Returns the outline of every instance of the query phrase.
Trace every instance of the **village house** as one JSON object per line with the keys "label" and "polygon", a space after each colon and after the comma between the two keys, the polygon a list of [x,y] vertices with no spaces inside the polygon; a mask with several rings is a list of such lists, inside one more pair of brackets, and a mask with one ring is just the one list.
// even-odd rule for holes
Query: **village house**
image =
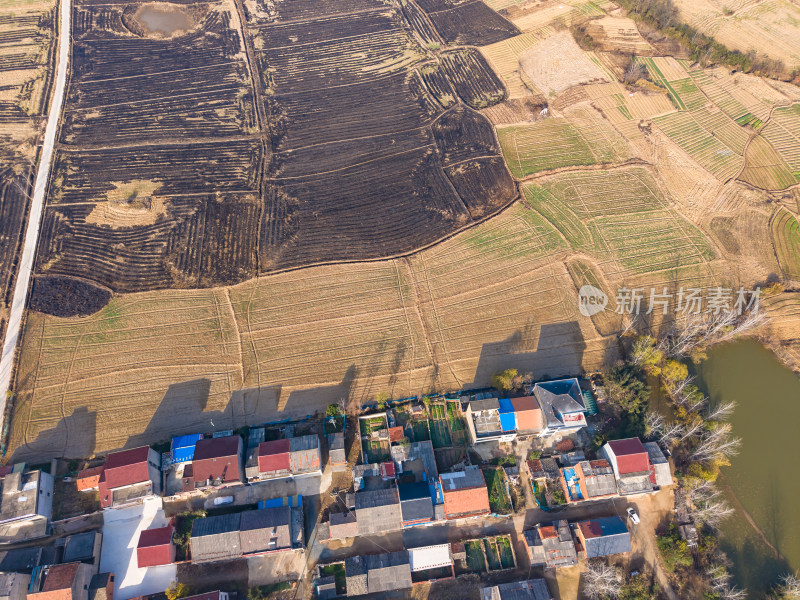
{"label": "village house", "polygon": [[553,596],[550,593],[545,579],[531,579],[524,581],[519,581],[501,584],[493,586],[485,587],[481,590],[481,600],[552,600]]}
{"label": "village house", "polygon": [[115,577],[113,573],[99,573],[92,576],[88,590],[88,600],[113,600],[114,584]]}
{"label": "village house", "polygon": [[344,432],[338,432],[327,435],[328,449],[328,464],[335,470],[343,470],[347,464],[347,459],[345,447],[345,436]]}
{"label": "village house", "polygon": [[623,520],[618,516],[599,518],[577,522],[574,527],[576,538],[581,556],[588,559],[630,552],[631,548],[631,541],[629,532]]}
{"label": "village house", "polygon": [[576,432],[586,426],[585,414],[586,410],[579,382],[574,378],[568,379],[543,382],[534,384],[531,390],[541,408],[544,427],[540,433],[541,437],[550,436],[555,434],[566,435]]}
{"label": "village house", "polygon": [[395,445],[391,447],[391,454],[398,479],[403,482],[435,482],[439,478],[433,446],[431,441],[426,440],[403,445]]}
{"label": "village house", "polygon": [[161,488],[160,463],[160,455],[154,450],[148,446],[116,452],[109,454],[100,477],[99,486],[100,505],[104,508],[115,508],[137,502],[146,497],[160,494]]}
{"label": "village house", "polygon": [[89,531],[81,533],[73,534],[66,537],[64,541],[64,545],[61,562],[67,563],[76,562],[84,562],[95,566],[99,566],[100,553],[103,535],[100,531]]}
{"label": "village house", "polygon": [[345,560],[345,569],[347,593],[348,597],[407,589],[412,587],[411,571],[408,551],[403,550],[396,552],[382,554],[351,557]]}
{"label": "village house", "polygon": [[171,441],[171,464],[178,464],[193,461],[197,442],[203,439],[203,434],[199,433],[191,434],[173,437]]}
{"label": "village house", "polygon": [[411,576],[413,584],[452,578],[454,577],[454,563],[450,543],[408,549]]}
{"label": "village house", "polygon": [[100,478],[103,470],[103,465],[85,469],[79,472],[76,478],[76,487],[79,492],[90,491],[98,491]]}
{"label": "village house", "polygon": [[51,518],[53,497],[53,479],[51,475],[40,470],[24,472],[16,468],[2,476],[2,496],[0,500],[0,543],[17,542],[47,536],[47,526]]}
{"label": "village house", "polygon": [[0,572],[0,600],[25,600],[27,596],[29,583],[30,585],[31,575],[12,572]]}
{"label": "village house", "polygon": [[616,479],[612,468],[608,461],[604,460],[580,461],[574,467],[565,467],[560,470],[561,475],[560,480],[568,503],[599,499],[617,495]]}
{"label": "village house", "polygon": [[653,477],[651,479],[655,486],[662,487],[672,485],[673,481],[669,463],[662,451],[657,442],[645,442],[643,445],[647,451]]}
{"label": "village house", "polygon": [[631,495],[652,492],[655,481],[655,473],[651,466],[648,452],[638,437],[619,440],[614,440],[606,443],[601,449],[601,453],[608,461],[612,467],[615,475],[619,495]]}
{"label": "village house", "polygon": [[330,513],[329,518],[329,539],[341,539],[352,538],[358,536],[358,526],[355,511],[350,511],[342,513]]}
{"label": "village house", "polygon": [[27,596],[28,600],[88,600],[88,590],[93,572],[93,567],[83,563],[66,563],[34,570]]}
{"label": "village house", "polygon": [[188,492],[209,487],[216,487],[241,483],[243,475],[242,466],[243,440],[239,435],[210,438],[197,440],[191,462],[184,466],[182,481],[182,492]]}
{"label": "village house", "polygon": [[[319,437],[315,435],[305,435],[297,437],[268,441],[260,443],[255,451],[248,458],[247,469],[249,481],[260,481],[279,478],[296,477],[321,474],[321,459],[319,443]],[[257,472],[252,468],[257,465]]]}
{"label": "village house", "polygon": [[114,573],[99,573],[92,576],[88,590],[88,600],[113,600],[114,582]]}
{"label": "village house", "polygon": [[467,466],[463,471],[440,474],[440,483],[444,504],[444,518],[449,519],[455,519],[487,515],[491,513],[489,502],[488,492],[483,474],[478,466]]}
{"label": "village house", "polygon": [[398,485],[401,508],[402,520],[402,526],[405,527],[422,524],[429,523],[434,520],[434,509],[430,487],[426,482],[412,482]]}
{"label": "village house", "polygon": [[190,542],[193,563],[201,563],[274,553],[304,550],[303,522],[302,508],[284,505],[197,519],[193,521]]}
{"label": "village house", "polygon": [[398,530],[402,528],[402,514],[399,493],[396,486],[383,489],[361,491],[354,494],[355,511],[359,535],[368,535],[387,531]]}
{"label": "village house", "polygon": [[164,527],[149,529],[141,531],[137,545],[137,562],[138,568],[152,567],[168,565],[175,561],[175,547],[173,541],[174,528],[170,525]]}
{"label": "village house", "polygon": [[538,523],[535,528],[524,532],[525,539],[532,566],[558,567],[569,566],[577,564],[577,554],[568,522],[564,520],[559,520],[552,523]]}

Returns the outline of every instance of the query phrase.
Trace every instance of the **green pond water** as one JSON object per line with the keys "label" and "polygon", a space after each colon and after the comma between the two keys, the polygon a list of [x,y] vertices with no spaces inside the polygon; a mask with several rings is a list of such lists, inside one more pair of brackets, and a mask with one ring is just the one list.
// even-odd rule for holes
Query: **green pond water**
{"label": "green pond water", "polygon": [[[697,370],[698,382],[713,402],[734,400],[737,406],[731,418],[734,434],[742,440],[740,454],[732,459],[730,467],[723,468],[719,483],[738,511],[722,526],[722,545],[732,562],[738,585],[747,589],[753,598],[761,598],[781,574],[800,568],[800,437],[800,378],[780,363],[773,354],[755,341],[746,340],[720,346],[711,351],[708,358]],[[745,516],[746,510],[764,537],[756,531]],[[778,550],[779,556],[769,547],[764,538]]]}

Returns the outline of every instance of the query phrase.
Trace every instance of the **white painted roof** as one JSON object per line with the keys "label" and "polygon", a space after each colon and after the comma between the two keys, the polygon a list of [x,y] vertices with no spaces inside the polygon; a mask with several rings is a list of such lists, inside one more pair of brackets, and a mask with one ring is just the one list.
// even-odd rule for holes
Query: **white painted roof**
{"label": "white painted roof", "polygon": [[432,545],[431,546],[409,549],[409,560],[412,573],[413,572],[442,567],[453,565],[450,544]]}

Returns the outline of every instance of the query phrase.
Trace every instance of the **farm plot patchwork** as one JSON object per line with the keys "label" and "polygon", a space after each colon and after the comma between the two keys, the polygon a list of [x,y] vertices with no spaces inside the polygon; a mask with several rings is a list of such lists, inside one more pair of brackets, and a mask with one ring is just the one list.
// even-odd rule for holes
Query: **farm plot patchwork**
{"label": "farm plot patchwork", "polygon": [[763,135],[778,152],[796,176],[800,176],[800,103],[789,106],[777,108],[773,111],[771,119],[763,130]]}
{"label": "farm plot patchwork", "polygon": [[[124,5],[83,3],[77,6],[72,79],[45,217],[37,273],[92,280],[120,293],[172,287],[200,287],[237,283],[267,271],[316,263],[366,259],[412,251],[510,203],[518,193],[497,148],[469,138],[475,122],[486,118],[459,110],[446,115],[414,67],[425,58],[425,51],[409,34],[405,13],[378,0],[359,0],[334,4],[301,0],[280,4],[273,14],[254,9],[249,27],[242,33],[233,4],[197,4],[183,14],[192,19],[192,30],[169,37],[148,37]],[[486,106],[503,98],[503,87],[477,52],[463,50],[443,55],[443,77],[473,106]],[[448,132],[462,148],[458,164],[443,161],[438,152],[440,132],[433,125],[437,119],[449,119]],[[258,79],[253,81],[241,35],[252,36]]]}

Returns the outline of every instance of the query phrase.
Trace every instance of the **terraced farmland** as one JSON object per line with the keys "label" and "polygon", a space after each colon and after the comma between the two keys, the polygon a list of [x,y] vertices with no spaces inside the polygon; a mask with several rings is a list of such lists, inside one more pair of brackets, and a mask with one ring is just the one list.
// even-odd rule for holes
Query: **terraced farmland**
{"label": "terraced farmland", "polygon": [[794,215],[784,208],[780,208],[772,219],[772,237],[775,250],[781,269],[790,277],[794,279],[800,278],[800,225]]}

